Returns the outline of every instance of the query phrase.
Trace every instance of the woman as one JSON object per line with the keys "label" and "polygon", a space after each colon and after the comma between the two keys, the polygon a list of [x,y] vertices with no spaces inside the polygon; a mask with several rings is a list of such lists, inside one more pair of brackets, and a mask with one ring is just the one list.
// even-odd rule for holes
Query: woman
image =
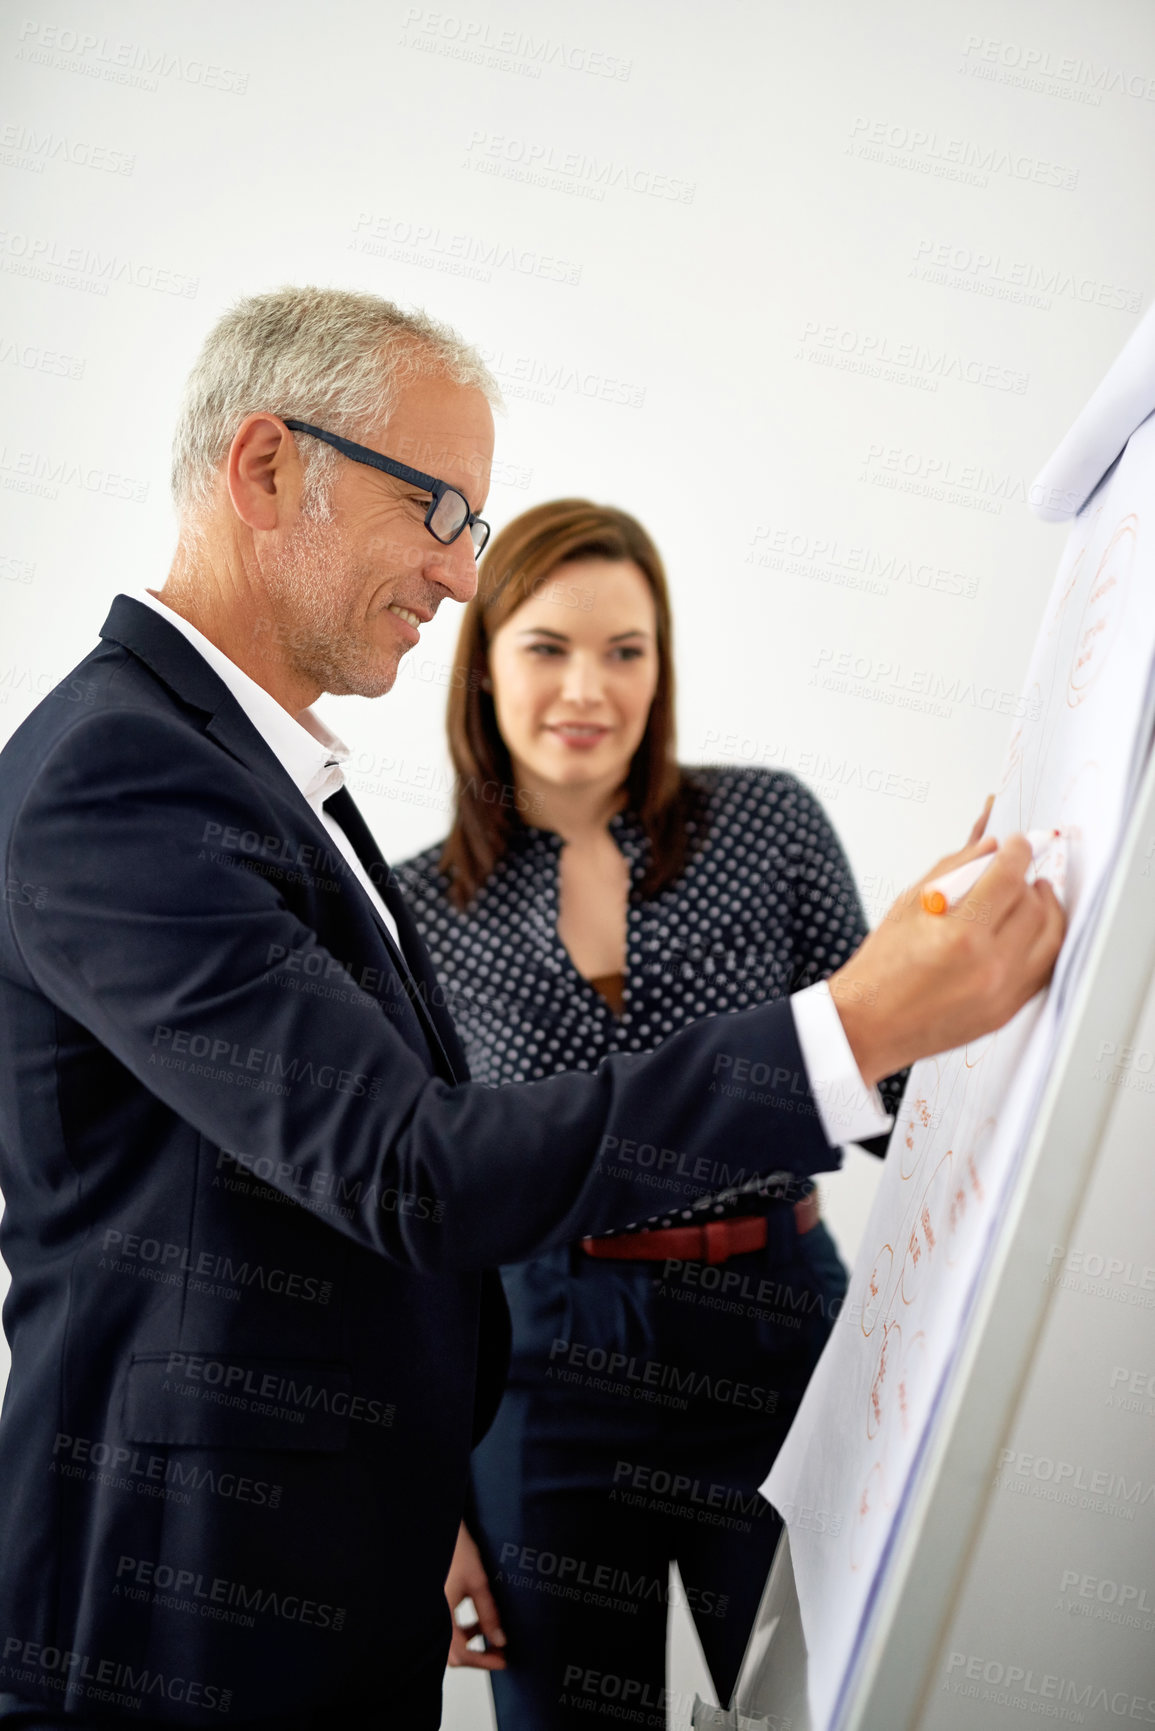
{"label": "woman", "polygon": [[[680,769],[675,759],[671,610],[660,556],[644,528],[623,511],[564,499],[525,512],[492,541],[460,635],[450,701],[448,738],[458,778],[455,817],[448,839],[399,868],[402,884],[452,1003],[475,1080],[498,1085],[596,1065],[609,1051],[647,1051],[690,1020],[787,994],[835,971],[865,937],[863,914],[840,845],[816,800],[788,773],[748,768]],[[668,1564],[674,1558],[720,1701],[729,1700],[776,1540],[779,1520],[758,1494],[845,1293],[846,1277],[809,1185],[747,1181],[721,1146],[696,1174],[711,1197],[702,1209],[663,1214],[663,1173],[689,1156],[637,1140],[603,1156],[650,1169],[655,1207],[647,1229],[582,1242],[502,1271],[514,1323],[510,1384],[494,1426],[474,1455],[470,1502],[447,1588],[451,1604],[472,1596],[488,1650],[475,1655],[458,1632],[450,1660],[491,1669],[500,1731],[622,1722],[663,1726]]]}

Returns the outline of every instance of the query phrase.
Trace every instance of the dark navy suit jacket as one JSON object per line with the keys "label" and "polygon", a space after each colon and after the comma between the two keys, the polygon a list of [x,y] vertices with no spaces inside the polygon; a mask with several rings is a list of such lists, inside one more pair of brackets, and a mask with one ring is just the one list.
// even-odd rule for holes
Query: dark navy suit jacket
{"label": "dark navy suit jacket", "polygon": [[[645,1056],[612,1055],[595,1071],[498,1089],[467,1083],[464,1060],[408,912],[346,791],[327,804],[374,873],[397,921],[411,976],[332,839],[222,682],[176,628],[124,595],[115,600],[96,649],[29,715],[0,756],[0,835],[6,893],[0,930],[0,1184],[7,1201],[0,1243],[13,1278],[4,1318],[13,1360],[0,1426],[0,1688],[36,1700],[202,1725],[285,1714],[342,1700],[387,1703],[397,1681],[443,1662],[450,1634],[443,1584],[461,1512],[469,1451],[500,1395],[508,1328],[494,1268],[647,1216],[654,1204],[631,1148],[646,1143],[802,1175],[836,1166],[810,1096],[787,1000],[699,1023]],[[686,1159],[685,1201],[709,1185]]]}

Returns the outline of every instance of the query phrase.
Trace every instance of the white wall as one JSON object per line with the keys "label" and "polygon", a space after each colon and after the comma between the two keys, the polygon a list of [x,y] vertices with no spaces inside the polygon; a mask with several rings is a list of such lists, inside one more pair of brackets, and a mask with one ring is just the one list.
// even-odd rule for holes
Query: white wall
{"label": "white wall", "polygon": [[[536,500],[582,491],[640,514],[666,553],[677,607],[682,756],[785,764],[816,787],[841,831],[874,915],[902,883],[961,840],[995,778],[1061,535],[1029,517],[1030,482],[1150,299],[1155,233],[1145,216],[1155,137],[1155,16],[1146,0],[1016,0],[734,0],[706,9],[690,1],[462,0],[458,11],[413,4],[156,5],[140,0],[58,0],[5,14],[0,31],[4,83],[0,471],[7,509],[0,535],[0,738],[88,649],[116,591],[163,579],[174,536],[166,489],[168,443],[180,386],[207,328],[233,296],[293,280],[360,286],[427,307],[483,346],[509,395],[489,513],[497,527]],[[446,606],[386,702],[327,700],[329,717],[354,748],[353,789],[388,856],[400,857],[443,834],[448,814],[441,710],[457,620]],[[861,1162],[825,1187],[843,1248],[856,1245],[873,1176]],[[472,1677],[454,1681],[456,1723],[485,1722]]]}

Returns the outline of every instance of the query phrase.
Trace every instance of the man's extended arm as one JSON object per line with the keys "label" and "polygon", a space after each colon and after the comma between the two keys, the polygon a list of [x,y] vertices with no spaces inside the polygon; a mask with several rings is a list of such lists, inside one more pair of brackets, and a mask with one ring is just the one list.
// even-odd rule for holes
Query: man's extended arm
{"label": "man's extended arm", "polygon": [[[786,1000],[684,1029],[648,1057],[612,1056],[597,1070],[498,1090],[439,1082],[388,1022],[377,1000],[351,984],[329,1000],[298,989],[308,977],[285,960],[326,956],[315,935],[262,876],[212,861],[203,845],[207,799],[215,822],[247,828],[260,820],[255,779],[214,743],[179,723],[124,709],[84,717],[43,764],[16,823],[8,869],[44,889],[38,905],[10,905],[17,955],[34,983],[183,1120],[303,1204],[343,1189],[425,1198],[426,1208],[409,1212],[361,1204],[338,1219],[339,1228],[379,1252],[426,1271],[498,1265],[646,1216],[653,1202],[636,1150],[645,1144],[669,1155],[664,1175],[671,1200],[720,1188],[715,1163],[809,1174],[838,1164],[819,1127]],[[903,965],[883,935],[864,994],[861,962],[876,933],[843,971],[848,997],[882,995],[896,1034],[852,1013],[846,1032],[869,1081],[925,1050],[895,975]],[[963,982],[952,987],[957,1025],[971,1009]],[[935,983],[931,966],[908,960],[924,992]],[[998,902],[1011,897],[1013,870],[1003,868]],[[954,1044],[943,1015],[923,1018]]]}
{"label": "man's extended arm", "polygon": [[[9,905],[18,956],[38,989],[84,1027],[148,1090],[210,1142],[235,1154],[257,1174],[366,1246],[425,1271],[497,1265],[640,1218],[652,1210],[653,1161],[663,1161],[664,1194],[674,1204],[720,1188],[718,1166],[810,1172],[838,1164],[815,1115],[787,1001],[685,1030],[648,1057],[615,1056],[598,1070],[500,1089],[441,1082],[394,1027],[380,999],[359,988],[267,877],[238,868],[205,842],[206,824],[264,831],[278,827],[276,809],[262,810],[263,785],[220,747],[178,720],[122,709],[89,715],[78,722],[45,761],[15,823],[9,869],[22,881],[43,886],[38,905]],[[373,1204],[382,1193],[420,1200],[391,1210]],[[335,1197],[364,1199],[342,1213],[321,1205]],[[317,978],[341,983],[323,996],[308,989]]]}

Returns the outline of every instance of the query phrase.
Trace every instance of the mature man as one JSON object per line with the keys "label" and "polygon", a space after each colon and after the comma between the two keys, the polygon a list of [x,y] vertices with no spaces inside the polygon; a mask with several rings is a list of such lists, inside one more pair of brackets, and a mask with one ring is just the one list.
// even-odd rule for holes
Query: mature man
{"label": "mature man", "polygon": [[[616,1057],[588,1073],[499,1090],[472,1086],[417,937],[371,835],[342,784],[343,745],[307,707],[323,692],[381,695],[441,601],[473,593],[492,450],[491,382],[476,354],[443,328],[372,297],[304,288],[244,300],[212,332],[191,378],[174,451],[181,542],[162,593],[116,597],[95,648],[19,728],[5,750],[0,815],[7,888],[0,942],[0,1155],[12,1368],[0,1431],[0,1717],[28,1725],[99,1723],[436,1726],[449,1631],[443,1584],[460,1516],[468,1453],[499,1393],[506,1333],[494,1267],[647,1216],[646,1172],[616,1152],[643,1143],[704,1154],[723,1145],[732,1166],[802,1175],[838,1165],[838,1143],[880,1128],[874,1082],[917,1057],[999,1026],[1048,979],[1064,921],[1047,888],[1025,886],[1026,842],[1006,843],[979,884],[986,922],[933,919],[905,901],[827,987],[688,1029],[645,1058]],[[682,1161],[685,1205],[707,1188],[699,1163]],[[762,1085],[718,1089],[750,1065]]]}

